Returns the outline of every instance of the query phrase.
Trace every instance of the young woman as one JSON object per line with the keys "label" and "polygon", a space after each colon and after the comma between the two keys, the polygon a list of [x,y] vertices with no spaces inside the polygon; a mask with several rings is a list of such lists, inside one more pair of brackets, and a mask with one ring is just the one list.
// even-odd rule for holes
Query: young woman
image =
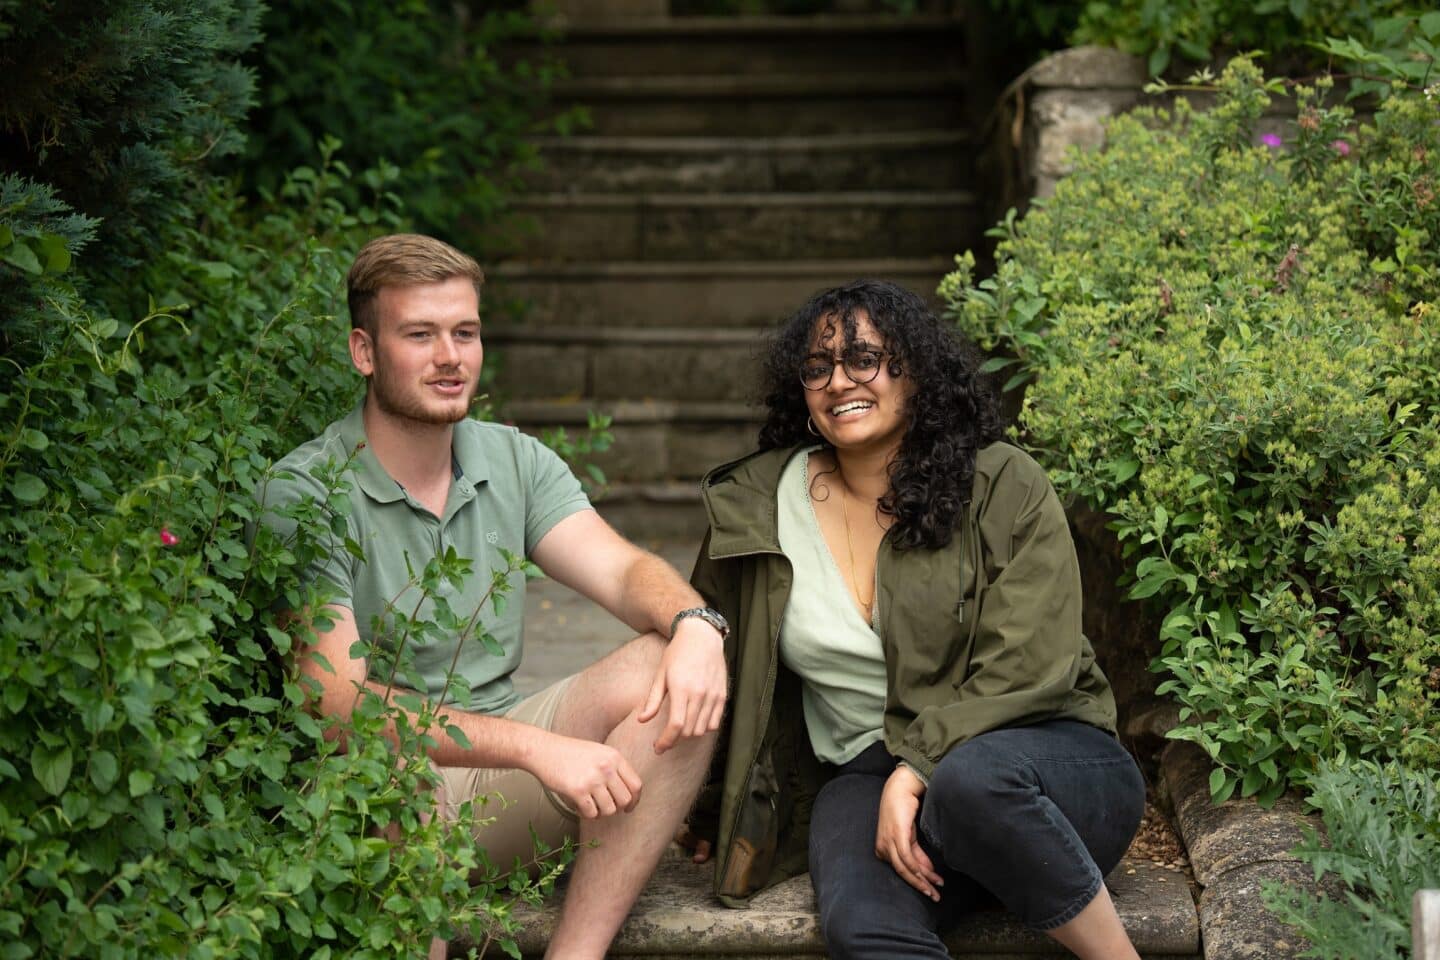
{"label": "young woman", "polygon": [[937,932],[989,895],[1084,958],[1136,958],[1102,880],[1127,849],[1143,810],[1144,786],[1134,762],[1114,736],[1114,700],[1081,628],[1081,584],[1065,515],[1042,469],[1021,450],[1002,442],[994,400],[979,376],[974,352],[913,294],[887,282],[859,281],[814,297],[777,333],[764,368],[767,413],[758,453],[713,471],[703,483],[711,526],[693,577],[698,589],[732,624],[727,643],[734,681],[728,744],[717,752],[709,816],[691,818],[695,834],[715,838],[717,894],[732,904],[807,868],[814,882],[827,949],[836,957],[948,957]]}

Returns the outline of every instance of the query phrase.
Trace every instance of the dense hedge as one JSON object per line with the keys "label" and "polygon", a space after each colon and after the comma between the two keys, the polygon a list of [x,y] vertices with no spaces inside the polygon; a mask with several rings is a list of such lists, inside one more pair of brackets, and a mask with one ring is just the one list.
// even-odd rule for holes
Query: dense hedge
{"label": "dense hedge", "polygon": [[1412,0],[1182,0],[1103,0],[1085,4],[1070,38],[1073,42],[1106,44],[1146,57],[1151,74],[1162,74],[1173,61],[1207,64],[1220,51],[1262,51],[1282,66],[1304,66],[1319,59],[1310,47],[1328,37],[1355,37],[1365,41],[1386,41],[1430,7]]}
{"label": "dense hedge", "polygon": [[1309,788],[1333,835],[1300,851],[1317,869],[1335,873],[1348,898],[1329,901],[1272,886],[1266,902],[1312,937],[1312,956],[1403,957],[1410,890],[1435,881],[1434,840],[1440,830],[1440,452],[1440,265],[1435,91],[1407,87],[1408,67],[1390,66],[1396,92],[1363,124],[1343,108],[1321,108],[1324,90],[1298,89],[1298,114],[1287,135],[1256,137],[1255,124],[1279,88],[1241,58],[1225,69],[1214,109],[1140,110],[1111,122],[1103,151],[1080,155],[1052,198],[1000,226],[996,275],[976,284],[969,254],[941,288],[960,327],[999,355],[988,367],[1011,372],[1007,389],[1027,384],[1020,427],[1062,492],[1106,513],[1130,563],[1130,595],[1163,611],[1160,689],[1183,705],[1175,737],[1197,742],[1216,763],[1210,784],[1216,800],[1238,794],[1270,802],[1292,783]]}
{"label": "dense hedge", "polygon": [[1082,156],[1051,199],[1008,227],[994,277],[973,287],[967,264],[943,289],[962,327],[987,347],[1010,351],[1028,379],[1022,425],[1063,491],[1106,511],[1134,564],[1132,597],[1151,597],[1165,610],[1164,687],[1185,706],[1181,735],[1201,744],[1216,762],[1215,793],[1275,796],[1291,782],[1306,780],[1317,757],[1348,753],[1434,764],[1440,756],[1440,428],[1440,336],[1434,322],[1440,228],[1433,158],[1440,154],[1433,104],[1422,95],[1392,99],[1364,126],[1342,109],[1319,109],[1305,90],[1292,136],[1272,147],[1257,141],[1252,127],[1271,99],[1256,67],[1240,59],[1227,68],[1218,105],[1207,113],[1140,111],[1111,123],[1104,152]]}
{"label": "dense hedge", "polygon": [[[512,901],[539,896],[569,855],[550,851],[540,884],[508,876],[513,864],[488,865],[464,827],[449,831],[430,819],[428,764],[419,763],[433,718],[421,707],[419,729],[401,720],[398,750],[380,733],[391,711],[372,696],[360,700],[343,755],[303,707],[307,693],[287,656],[300,629],[278,611],[320,608],[325,597],[301,585],[296,573],[342,523],[348,503],[336,464],[324,476],[325,498],[290,509],[298,529],[283,540],[262,527],[251,542],[257,490],[270,463],[353,404],[360,385],[345,357],[344,272],[360,242],[402,224],[395,164],[352,172],[318,130],[316,154],[254,197],[242,171],[222,177],[214,161],[245,132],[237,114],[216,110],[221,87],[248,95],[249,73],[239,61],[259,6],[246,0],[185,4],[132,0],[96,13],[80,4],[0,2],[0,64],[44,63],[48,81],[25,75],[7,88],[2,126],[6,152],[0,180],[0,808],[0,957],[423,957],[432,934],[467,930],[481,945],[506,938]],[[431,595],[459,576],[491,576],[496,603],[524,564],[491,573],[449,554],[416,570],[416,588]],[[449,629],[448,622],[409,623],[410,631]],[[484,642],[483,623],[464,642]]]}
{"label": "dense hedge", "polygon": [[[339,138],[351,163],[367,168],[384,161],[398,168],[394,188],[406,198],[407,214],[421,231],[445,238],[480,256],[495,230],[491,230],[525,171],[539,163],[530,135],[566,127],[577,118],[569,112],[547,117],[544,98],[561,65],[537,40],[545,39],[523,2],[469,4],[438,0],[322,0],[309,3],[271,3],[262,22],[267,40],[249,56],[259,76],[259,104],[251,116],[245,171],[257,188],[273,191],[293,167],[312,162],[323,135]],[[529,41],[529,53],[519,57],[517,41]]]}

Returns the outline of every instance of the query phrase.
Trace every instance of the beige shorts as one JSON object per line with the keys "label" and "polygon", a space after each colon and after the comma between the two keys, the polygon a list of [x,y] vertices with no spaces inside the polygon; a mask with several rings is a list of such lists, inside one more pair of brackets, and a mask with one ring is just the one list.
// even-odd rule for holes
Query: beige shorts
{"label": "beige shorts", "polygon": [[[517,857],[529,869],[535,856],[531,830],[552,849],[561,845],[566,838],[577,838],[577,816],[565,801],[528,772],[518,769],[457,767],[437,767],[445,790],[440,812],[449,822],[456,819],[460,805],[473,800],[476,844],[485,849],[490,863],[504,874],[511,871]],[[564,678],[519,703],[504,715],[508,719],[551,730],[560,705],[575,677]],[[494,822],[479,824],[482,818]]]}

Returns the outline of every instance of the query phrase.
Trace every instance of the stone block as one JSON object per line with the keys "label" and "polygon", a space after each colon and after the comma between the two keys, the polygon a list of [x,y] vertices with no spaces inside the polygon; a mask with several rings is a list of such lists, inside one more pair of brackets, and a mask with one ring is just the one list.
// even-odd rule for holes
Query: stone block
{"label": "stone block", "polygon": [[1291,864],[1300,862],[1290,851],[1302,841],[1305,828],[1318,831],[1323,827],[1317,817],[1304,814],[1299,798],[1285,794],[1269,809],[1262,808],[1252,799],[1232,799],[1218,805],[1211,803],[1208,782],[1212,767],[1206,754],[1193,744],[1176,740],[1162,754],[1162,768],[1179,827],[1198,883],[1208,887],[1230,871],[1265,863]]}
{"label": "stone block", "polygon": [[534,222],[536,228],[514,237],[510,249],[524,256],[541,256],[550,260],[642,260],[642,212],[640,207],[632,203],[573,205],[551,202],[540,204],[523,200],[516,202],[516,210]]}
{"label": "stone block", "polygon": [[[730,910],[720,906],[710,893],[712,867],[694,865],[674,854],[663,861],[614,941],[609,955],[639,958],[741,956],[756,960],[767,957],[825,956],[809,875],[798,876],[755,897],[748,909]],[[1126,860],[1107,880],[1121,918],[1142,957],[1196,958],[1199,953],[1199,930],[1195,907],[1180,876],[1142,863]],[[974,913],[945,938],[952,956],[989,960],[1036,955],[1067,956],[1066,951],[1047,936],[1025,929],[1006,912],[996,909]],[[553,903],[539,909],[518,906],[515,915],[521,926],[517,944],[525,956],[540,956],[553,932],[558,906]]]}
{"label": "stone block", "polygon": [[1025,75],[1024,81],[1035,87],[1052,87],[1094,89],[1139,89],[1148,79],[1144,60],[1109,47],[1083,46],[1064,50],[1045,58],[1031,67]]}
{"label": "stone block", "polygon": [[681,401],[708,401],[747,400],[754,391],[757,367],[757,345],[696,344],[675,346],[644,344],[614,346],[597,350],[594,359],[593,396],[603,400],[652,398]]}
{"label": "stone block", "polygon": [[587,347],[549,344],[529,344],[511,342],[486,352],[498,359],[495,382],[498,391],[508,398],[551,398],[580,397],[588,394],[590,382],[589,358]]}
{"label": "stone block", "polygon": [[672,476],[667,443],[667,426],[662,423],[629,423],[617,422],[610,428],[615,441],[608,450],[593,457],[593,462],[603,470],[610,482],[663,480]]}
{"label": "stone block", "polygon": [[1205,887],[1199,901],[1199,920],[1205,960],[1287,960],[1299,957],[1310,945],[1300,932],[1283,923],[1266,909],[1261,898],[1262,885],[1267,881],[1282,882],[1310,890],[1315,888],[1312,870],[1306,865],[1294,862],[1271,862],[1247,864],[1230,870]]}
{"label": "stone block", "polygon": [[[708,526],[708,520],[700,495],[698,483],[691,481],[671,482],[657,484],[616,484],[606,488],[594,502],[599,513],[624,536],[640,544],[681,540],[698,546]],[[693,549],[681,562],[671,561],[677,568],[687,572],[693,567],[694,553]]]}
{"label": "stone block", "polygon": [[600,21],[618,18],[653,17],[667,17],[669,13],[669,0],[530,0],[530,10],[541,17],[558,16],[580,20]]}
{"label": "stone block", "polygon": [[1137,87],[1130,90],[1046,90],[1038,92],[1032,101],[1029,120],[1034,141],[1031,169],[1036,174],[1062,175],[1070,170],[1067,153],[1071,147],[1098,149],[1104,142],[1103,121],[1138,103],[1141,91]]}
{"label": "stone block", "polygon": [[708,425],[675,424],[668,437],[670,477],[679,480],[698,480],[712,468],[745,455],[755,449],[758,425],[749,423],[732,423]]}
{"label": "stone block", "polygon": [[882,277],[907,286],[936,306],[935,287],[953,265],[949,257],[861,260],[822,260],[799,262],[560,264],[501,264],[487,272],[489,300],[517,298],[527,302],[526,321],[541,326],[684,326],[698,328],[718,326],[755,326],[768,330],[778,325],[815,292],[864,276]]}
{"label": "stone block", "polygon": [[838,95],[819,99],[807,95],[753,97],[745,96],[701,102],[693,98],[640,101],[578,96],[569,102],[584,104],[590,112],[593,133],[608,135],[681,136],[835,134],[848,131],[892,131],[951,128],[963,123],[963,105],[956,95],[925,96],[910,92]]}

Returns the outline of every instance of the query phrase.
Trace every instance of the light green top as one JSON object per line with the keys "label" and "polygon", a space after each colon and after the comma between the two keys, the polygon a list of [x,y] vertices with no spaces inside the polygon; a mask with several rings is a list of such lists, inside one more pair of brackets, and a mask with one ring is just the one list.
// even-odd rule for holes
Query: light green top
{"label": "light green top", "polygon": [[[343,535],[335,534],[332,547],[310,566],[308,577],[327,581],[336,590],[332,603],[352,609],[362,642],[391,650],[396,640],[392,610],[421,621],[432,618],[435,603],[429,598],[414,612],[421,593],[417,580],[429,561],[449,548],[472,561],[472,573],[458,590],[444,581],[438,591],[462,624],[471,618],[491,584],[491,571],[506,567],[500,549],[525,557],[558,521],[590,506],[577,480],[558,456],[538,441],[508,426],[466,419],[455,425],[452,444],[453,474],[443,517],[436,517],[393,480],[366,445],[361,406],[329,426],[322,435],[298,447],[274,465],[261,497],[267,507],[263,522],[285,537],[293,531],[295,522],[267,511],[309,496],[321,500],[326,492],[312,472],[355,456],[348,473],[350,510]],[[519,701],[509,677],[521,661],[525,577],[512,574],[505,612],[498,618],[488,603],[479,620],[503,648],[503,654],[488,653],[471,632],[460,653],[455,674],[470,691],[469,709],[496,715]],[[416,670],[412,681],[419,693],[439,697],[455,654],[454,632],[425,642],[406,641]],[[363,561],[344,548],[346,536],[361,547]],[[378,662],[371,657],[372,678],[384,682]]]}
{"label": "light green top", "polygon": [[793,585],[786,603],[780,634],[780,659],[802,679],[802,707],[814,754],[822,760],[842,765],[882,738],[886,687],[886,671],[881,637],[862,616],[821,533],[810,498],[808,462],[811,450],[800,450],[786,466],[778,484],[778,541],[793,570]]}

